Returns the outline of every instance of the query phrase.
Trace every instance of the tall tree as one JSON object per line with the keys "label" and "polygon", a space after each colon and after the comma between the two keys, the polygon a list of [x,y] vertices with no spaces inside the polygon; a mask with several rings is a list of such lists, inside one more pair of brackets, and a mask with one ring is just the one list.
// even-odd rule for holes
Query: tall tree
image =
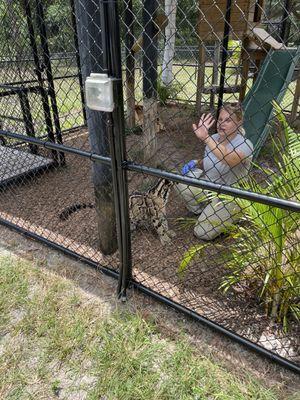
{"label": "tall tree", "polygon": [[168,24],[165,29],[165,44],[163,61],[162,76],[162,81],[165,86],[170,85],[173,79],[173,75],[172,70],[173,62],[175,51],[176,22],[176,17],[178,0],[165,0],[165,14],[168,19]]}
{"label": "tall tree", "polygon": [[143,33],[143,119],[143,140],[144,162],[154,158],[157,148],[156,128],[157,110],[157,74],[158,52],[158,39],[157,41],[158,26],[155,21],[159,4],[157,0],[144,0],[143,19],[143,24],[144,28]]}

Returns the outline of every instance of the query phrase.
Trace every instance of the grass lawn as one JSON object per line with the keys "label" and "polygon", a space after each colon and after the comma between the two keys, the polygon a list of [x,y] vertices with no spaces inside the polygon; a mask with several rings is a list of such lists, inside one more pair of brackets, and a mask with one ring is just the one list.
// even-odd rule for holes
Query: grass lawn
{"label": "grass lawn", "polygon": [[96,400],[141,399],[222,399],[226,400],[241,399],[299,399],[296,393],[290,394],[280,385],[268,385],[246,370],[241,371],[239,365],[236,372],[226,366],[225,362],[212,355],[201,353],[187,338],[185,334],[173,335],[164,333],[151,315],[146,318],[139,312],[130,310],[126,305],[118,304],[112,309],[97,297],[81,289],[72,281],[52,272],[46,268],[46,261],[32,257],[26,258],[0,251],[0,398],[13,400],[26,399],[92,399]]}

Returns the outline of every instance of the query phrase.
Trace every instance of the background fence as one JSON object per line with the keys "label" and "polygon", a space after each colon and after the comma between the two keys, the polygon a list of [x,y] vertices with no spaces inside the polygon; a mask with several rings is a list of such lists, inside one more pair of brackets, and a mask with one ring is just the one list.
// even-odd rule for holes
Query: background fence
{"label": "background fence", "polygon": [[[294,370],[299,371],[299,318],[300,314],[299,217],[300,204],[299,125],[299,8],[296,1],[246,1],[198,2],[190,0],[155,1],[125,0],[117,3],[97,1],[59,1],[47,2],[26,0],[18,2],[2,2],[0,8],[0,111],[1,131],[0,222],[79,258],[119,279],[118,293],[124,297],[129,283]],[[220,137],[201,138],[203,119],[199,131],[192,127],[203,113],[212,112],[213,116],[238,122],[234,111],[221,111],[224,101],[243,105],[245,136],[241,143],[243,150],[237,162],[234,145],[225,156]],[[111,113],[90,110],[85,105],[83,83],[90,72],[107,73],[114,78],[115,110]],[[190,171],[181,169],[191,160],[200,160],[207,155],[203,174],[189,163]],[[226,169],[233,162],[233,173],[224,172],[215,180],[211,178],[216,163]],[[222,127],[210,124],[210,134],[223,132]],[[243,165],[243,179],[234,167]],[[205,203],[200,205],[202,199],[199,190],[205,190]]]}

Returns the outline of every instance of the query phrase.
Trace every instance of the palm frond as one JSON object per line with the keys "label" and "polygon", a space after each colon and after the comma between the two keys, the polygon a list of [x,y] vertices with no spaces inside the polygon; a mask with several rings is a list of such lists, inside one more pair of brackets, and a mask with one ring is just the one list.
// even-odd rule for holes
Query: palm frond
{"label": "palm frond", "polygon": [[197,221],[197,217],[196,216],[194,217],[182,217],[176,218],[175,222],[179,229],[183,230],[187,230],[195,226],[195,225]]}
{"label": "palm frond", "polygon": [[201,244],[194,246],[191,247],[184,253],[183,258],[179,266],[177,273],[182,277],[183,275],[186,271],[191,262],[198,253],[203,251],[208,245],[206,242],[205,244]]}

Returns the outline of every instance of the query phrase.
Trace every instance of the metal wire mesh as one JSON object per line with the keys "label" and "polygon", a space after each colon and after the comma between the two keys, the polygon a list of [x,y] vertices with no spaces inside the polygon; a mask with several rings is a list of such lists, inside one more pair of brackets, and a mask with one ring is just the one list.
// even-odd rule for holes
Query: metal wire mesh
{"label": "metal wire mesh", "polygon": [[[101,202],[105,204],[105,195],[112,205],[104,211],[114,213],[110,166],[91,163],[89,154],[93,152],[106,157],[110,154],[108,139],[104,137],[101,143],[89,139],[86,127],[87,118],[83,101],[83,90],[78,48],[77,21],[74,3],[58,1],[50,4],[26,1],[18,3],[4,2],[1,6],[1,37],[0,88],[2,145],[1,149],[1,216],[2,220],[67,249],[72,253],[82,256],[104,266],[119,267],[117,253],[113,256],[105,256],[100,252],[101,240],[105,242],[105,238],[100,239],[100,249],[99,243],[97,211],[103,214]],[[77,157],[64,152],[46,148],[38,140],[64,146],[78,151],[85,156]],[[109,214],[111,237],[116,242],[114,219]],[[97,115],[98,125],[107,126],[106,115]],[[35,144],[27,142],[27,138],[36,140]],[[99,184],[104,194],[99,193]],[[88,119],[95,118],[90,113]],[[101,178],[96,177],[100,170]],[[109,247],[117,248],[115,243]],[[7,37],[8,27],[11,33]],[[85,227],[84,220],[89,220]]]}
{"label": "metal wire mesh", "polygon": [[[285,199],[299,201],[299,188],[293,179],[299,180],[299,171],[292,148],[299,146],[298,137],[291,127],[297,127],[298,103],[298,47],[299,27],[290,12],[287,16],[284,3],[250,4],[246,2],[196,2],[192,1],[138,2],[125,1],[121,18],[125,35],[123,43],[126,78],[125,102],[127,106],[127,156],[129,160],[151,167],[225,185],[242,187],[247,190]],[[299,263],[297,254],[299,250],[298,226],[299,214],[236,198],[228,198],[180,182],[165,187],[169,194],[164,193],[151,175],[129,174],[130,192],[142,192],[137,202],[140,207],[131,218],[132,222],[140,218],[141,231],[133,234],[133,276],[137,282],[260,345],[289,360],[299,362],[298,345],[299,327],[297,318]],[[232,134],[225,126],[227,117],[232,121],[236,144],[225,139]],[[140,216],[142,207],[147,208],[148,226]],[[238,102],[244,110],[243,121],[234,107]],[[273,100],[280,105],[274,110]],[[291,177],[286,170],[293,170]]]}
{"label": "metal wire mesh", "polygon": [[[300,194],[298,118],[300,90],[299,77],[299,8],[296,2],[270,1],[266,2],[173,0],[157,1],[126,0],[118,2],[121,52],[118,68],[122,68],[124,107],[120,120],[125,119],[124,137],[119,133],[116,117],[85,108],[83,82],[91,72],[110,72],[112,52],[106,30],[108,22],[103,1],[55,1],[44,4],[38,0],[17,3],[3,2],[0,7],[0,117],[2,134],[0,212],[2,220],[47,239],[83,257],[115,269],[119,268],[118,251],[124,264],[125,236],[129,236],[125,217],[118,222],[118,208],[123,195],[128,200],[132,254],[132,279],[136,282],[295,364],[299,363],[300,272],[299,267],[299,198]],[[258,201],[245,199],[240,192],[224,196],[223,186],[255,193]],[[112,157],[112,166],[93,160],[92,154],[102,157]],[[34,138],[62,146],[47,148],[27,138]],[[118,186],[122,181],[126,187],[124,169],[128,170],[129,195]],[[120,160],[114,151],[126,144],[126,159]],[[191,182],[179,181],[181,176],[202,181],[202,188]],[[272,198],[268,204],[259,200],[260,195]],[[104,255],[103,247],[108,246],[112,255]],[[130,279],[130,268],[122,272]],[[133,164],[144,168],[134,172]],[[119,240],[117,244],[116,224],[119,230]]]}

